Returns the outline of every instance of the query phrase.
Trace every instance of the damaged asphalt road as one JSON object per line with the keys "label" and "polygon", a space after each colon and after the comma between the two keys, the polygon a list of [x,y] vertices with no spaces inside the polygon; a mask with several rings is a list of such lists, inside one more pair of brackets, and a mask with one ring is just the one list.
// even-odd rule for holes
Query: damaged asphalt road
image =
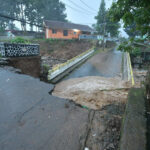
{"label": "damaged asphalt road", "polygon": [[67,100],[51,96],[49,93],[53,88],[53,85],[47,84],[29,76],[17,74],[4,69],[0,68],[0,104],[1,102],[0,109],[0,150],[48,150],[61,150],[59,149],[68,150],[76,150],[83,149],[88,126],[89,118],[88,119],[89,110],[84,109],[75,105]]}
{"label": "damaged asphalt road", "polygon": [[110,51],[106,52],[99,53],[91,58],[85,63],[71,73],[59,83],[55,85],[52,95],[72,100],[72,101],[85,107],[86,108],[92,109],[92,115],[90,115],[89,123],[88,125],[87,136],[85,140],[85,149],[92,150],[115,150],[119,148],[119,144],[121,127],[122,119],[125,109],[126,102],[129,88],[131,84],[126,81],[122,80],[122,74],[121,70],[122,64],[122,53],[115,50],[115,49]]}

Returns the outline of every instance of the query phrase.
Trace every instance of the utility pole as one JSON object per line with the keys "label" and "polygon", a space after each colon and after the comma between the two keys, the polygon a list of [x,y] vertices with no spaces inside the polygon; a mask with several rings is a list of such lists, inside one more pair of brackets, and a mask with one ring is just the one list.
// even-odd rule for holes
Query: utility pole
{"label": "utility pole", "polygon": [[103,35],[103,52],[105,49],[105,35],[106,25],[105,18],[105,14],[104,17],[104,22]]}
{"label": "utility pole", "polygon": [[102,40],[102,42],[103,52],[105,48],[105,37],[106,27],[106,23],[105,22],[100,24],[99,23],[99,28],[100,26],[103,30],[102,37],[103,35]]}
{"label": "utility pole", "polygon": [[103,52],[105,49],[105,33],[106,27],[106,23],[104,23],[104,27],[103,34]]}

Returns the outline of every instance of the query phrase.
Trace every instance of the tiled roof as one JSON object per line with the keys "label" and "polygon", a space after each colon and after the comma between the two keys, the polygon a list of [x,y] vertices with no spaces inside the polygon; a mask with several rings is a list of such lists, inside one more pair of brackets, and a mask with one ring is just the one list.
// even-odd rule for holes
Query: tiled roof
{"label": "tiled roof", "polygon": [[91,32],[94,30],[91,28],[87,25],[83,25],[71,23],[58,21],[50,21],[46,20],[45,22],[45,26],[49,28],[56,29],[77,29],[83,31]]}

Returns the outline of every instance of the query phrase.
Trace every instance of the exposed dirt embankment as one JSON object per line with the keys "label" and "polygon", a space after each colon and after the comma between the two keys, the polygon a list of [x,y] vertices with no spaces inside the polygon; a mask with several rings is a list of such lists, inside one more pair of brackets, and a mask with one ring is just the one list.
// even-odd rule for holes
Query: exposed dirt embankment
{"label": "exposed dirt embankment", "polygon": [[50,39],[46,39],[48,40],[43,40],[35,41],[35,42],[40,44],[40,53],[42,57],[42,64],[45,64],[50,68],[55,65],[58,64],[63,63],[72,58],[88,50],[94,46],[96,42],[97,41],[80,40],[66,40]]}
{"label": "exposed dirt embankment", "polygon": [[74,57],[91,48],[92,48],[93,44],[93,42],[92,41],[82,40],[78,41],[80,40],[53,40],[49,39],[44,41],[39,41],[40,47],[40,51],[42,56],[50,56],[54,58],[61,59],[66,59],[64,60],[71,59],[73,57]]}
{"label": "exposed dirt embankment", "polygon": [[22,74],[26,74],[37,78],[40,77],[41,71],[41,57],[39,56],[34,56],[30,57],[20,57],[8,58],[8,65],[13,67],[16,68],[20,69]]}
{"label": "exposed dirt embankment", "polygon": [[95,112],[91,126],[90,131],[87,138],[86,143],[86,147],[90,149],[88,150],[117,150],[119,146],[120,134],[122,119],[124,113],[125,107],[125,103],[120,102],[115,104],[112,103],[108,105],[103,107],[100,111],[95,111]]}

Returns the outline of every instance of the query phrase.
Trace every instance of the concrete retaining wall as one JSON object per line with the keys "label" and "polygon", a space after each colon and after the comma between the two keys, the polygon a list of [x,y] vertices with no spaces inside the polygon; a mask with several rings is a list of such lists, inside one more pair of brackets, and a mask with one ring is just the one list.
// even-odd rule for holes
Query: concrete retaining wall
{"label": "concrete retaining wall", "polygon": [[144,90],[142,89],[136,89],[134,88],[130,90],[128,98],[128,102],[126,108],[125,114],[124,116],[122,129],[121,136],[120,146],[120,150],[146,150],[146,122],[145,111],[146,113],[144,94]]}

